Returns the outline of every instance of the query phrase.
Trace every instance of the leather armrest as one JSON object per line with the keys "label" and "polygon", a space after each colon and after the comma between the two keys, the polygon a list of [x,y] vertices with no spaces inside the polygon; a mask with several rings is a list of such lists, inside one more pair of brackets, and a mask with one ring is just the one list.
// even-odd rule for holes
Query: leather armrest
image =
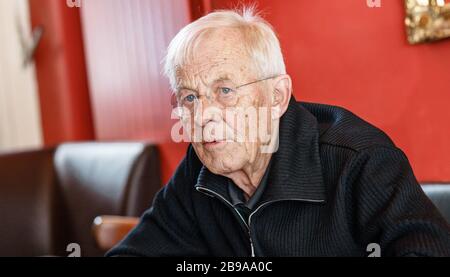
{"label": "leather armrest", "polygon": [[94,219],[92,228],[93,228],[94,237],[98,247],[102,250],[106,251],[112,248],[124,238],[139,222],[139,218],[135,217],[113,216],[99,216]]}

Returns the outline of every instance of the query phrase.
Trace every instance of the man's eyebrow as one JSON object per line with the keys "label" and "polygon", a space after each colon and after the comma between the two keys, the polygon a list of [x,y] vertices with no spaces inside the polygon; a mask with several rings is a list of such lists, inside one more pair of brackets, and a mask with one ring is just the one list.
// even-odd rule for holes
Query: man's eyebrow
{"label": "man's eyebrow", "polygon": [[[229,81],[233,82],[231,78],[230,78],[228,74],[227,75],[223,75],[217,78],[211,82],[210,81],[210,85],[216,84],[216,83],[225,81]],[[177,87],[176,90],[178,93],[181,90],[191,90],[189,91],[197,92],[197,90],[189,87],[187,86],[182,85],[182,86]]]}
{"label": "man's eyebrow", "polygon": [[198,92],[197,91],[196,89],[189,88],[191,87],[184,86],[180,86],[176,88],[177,93],[178,92],[182,90],[189,90],[194,92]]}
{"label": "man's eyebrow", "polygon": [[218,78],[211,82],[211,84],[215,84],[219,82],[227,81],[231,81],[232,83],[232,79],[228,76],[230,75],[225,75],[223,76],[222,76]]}

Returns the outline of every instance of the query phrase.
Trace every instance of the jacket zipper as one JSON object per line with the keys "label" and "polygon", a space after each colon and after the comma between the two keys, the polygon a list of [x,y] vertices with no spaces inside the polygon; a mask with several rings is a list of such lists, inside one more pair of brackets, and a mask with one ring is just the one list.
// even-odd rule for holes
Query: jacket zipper
{"label": "jacket zipper", "polygon": [[234,210],[237,214],[246,228],[247,229],[250,243],[251,253],[251,257],[255,257],[255,252],[253,243],[250,230],[249,225],[244,219],[238,210],[226,199],[219,194],[209,189],[202,187],[197,187],[196,190],[205,193],[204,191],[208,192],[205,194],[209,194],[219,198],[220,199],[226,204]]}
{"label": "jacket zipper", "polygon": [[284,199],[269,201],[262,204],[254,211],[249,215],[249,218],[248,223],[246,222],[240,213],[227,199],[223,197],[219,194],[211,190],[204,187],[197,187],[196,190],[204,193],[211,196],[211,195],[217,197],[234,210],[238,215],[241,220],[244,224],[247,229],[250,243],[251,253],[251,257],[256,257],[255,251],[250,228],[252,216],[254,216],[258,211],[264,207],[268,206],[268,205],[276,202],[287,201],[295,201],[308,202],[317,203],[324,202],[324,200],[299,199]]}

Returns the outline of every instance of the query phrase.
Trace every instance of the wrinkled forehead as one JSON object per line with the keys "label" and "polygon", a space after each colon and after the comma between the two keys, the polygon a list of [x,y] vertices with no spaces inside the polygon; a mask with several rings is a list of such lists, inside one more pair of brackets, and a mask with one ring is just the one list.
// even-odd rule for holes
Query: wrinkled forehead
{"label": "wrinkled forehead", "polygon": [[242,35],[236,30],[223,28],[204,34],[198,38],[195,44],[192,48],[190,58],[186,59],[186,63],[177,67],[176,74],[178,86],[190,86],[211,85],[215,80],[225,79],[229,79],[234,82],[241,82],[255,75],[253,64],[251,58],[242,41]]}

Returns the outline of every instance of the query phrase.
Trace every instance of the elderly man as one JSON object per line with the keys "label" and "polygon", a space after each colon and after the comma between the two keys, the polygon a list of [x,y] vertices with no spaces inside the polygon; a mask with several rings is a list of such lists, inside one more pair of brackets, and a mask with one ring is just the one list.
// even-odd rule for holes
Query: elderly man
{"label": "elderly man", "polygon": [[342,108],[318,104],[298,103],[292,96],[291,78],[287,75],[278,39],[269,24],[249,10],[244,10],[242,14],[231,11],[214,12],[188,25],[178,33],[169,46],[164,68],[174,91],[174,104],[187,136],[192,142],[185,157],[167,186],[158,193],[151,209],[144,214],[138,226],[118,245],[109,252],[108,256],[368,256],[368,249],[379,250],[382,256],[450,256],[450,227],[422,191],[416,180],[406,157],[383,132]]}

